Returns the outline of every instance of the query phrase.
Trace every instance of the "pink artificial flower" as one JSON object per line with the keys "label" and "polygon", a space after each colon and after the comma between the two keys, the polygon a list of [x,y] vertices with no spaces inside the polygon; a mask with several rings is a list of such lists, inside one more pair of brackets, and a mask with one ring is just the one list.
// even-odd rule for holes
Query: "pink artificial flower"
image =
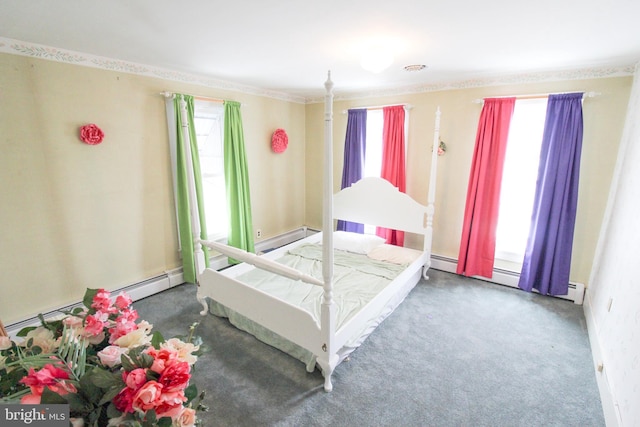
{"label": "pink artificial flower", "polygon": [[114,405],[120,412],[127,413],[134,413],[133,400],[137,390],[128,387],[124,387],[114,398],[112,401]]}
{"label": "pink artificial flower", "polygon": [[103,349],[97,353],[101,363],[106,366],[112,368],[116,366],[121,364],[121,356],[129,350],[118,346],[108,346]]}
{"label": "pink artificial flower", "polygon": [[196,412],[194,409],[185,407],[175,419],[174,424],[179,427],[194,427],[196,420]]}
{"label": "pink artificial flower", "polygon": [[96,336],[102,333],[104,328],[108,325],[101,318],[101,313],[96,313],[96,315],[90,315],[86,316],[85,321],[85,333],[89,336]]}
{"label": "pink artificial flower", "polygon": [[23,396],[20,401],[21,404],[30,405],[36,405],[41,403],[41,399],[42,391],[39,392],[41,393],[31,393]]}
{"label": "pink artificial flower", "polygon": [[187,386],[191,377],[190,372],[190,367],[188,363],[183,361],[174,360],[168,362],[161,374],[160,378],[157,381],[163,385],[163,390],[167,392],[183,391]]}
{"label": "pink artificial flower", "polygon": [[71,328],[82,328],[83,318],[77,316],[72,315],[65,317],[62,321],[63,325],[65,325]]}
{"label": "pink artificial flower", "polygon": [[191,353],[198,351],[200,347],[188,342],[184,342],[177,338],[171,338],[160,344],[160,348],[165,348],[175,350],[177,353],[177,358],[180,360],[185,361],[189,363],[189,365],[194,365],[197,360],[197,356]]}
{"label": "pink artificial flower", "polygon": [[123,292],[120,292],[115,301],[115,305],[118,309],[123,310],[128,309],[132,303],[132,300],[129,295]]}
{"label": "pink artificial flower", "polygon": [[23,396],[20,403],[27,404],[39,404],[43,392],[45,387],[60,395],[64,395],[70,393],[75,393],[78,389],[72,384],[65,381],[69,379],[69,374],[64,370],[56,367],[51,364],[47,364],[37,372],[34,368],[30,368],[27,376],[23,377],[20,382],[30,387],[31,394]]}
{"label": "pink artificial flower", "polygon": [[125,319],[132,322],[138,319],[138,314],[136,310],[131,308],[124,308],[120,313],[119,318]]}
{"label": "pink artificial flower", "polygon": [[91,123],[83,126],[80,129],[80,139],[84,142],[90,145],[95,145],[100,144],[103,140],[104,136],[104,132],[95,124]]}
{"label": "pink artificial flower", "polygon": [[28,386],[47,386],[54,385],[58,379],[69,379],[69,374],[62,369],[56,367],[51,364],[47,364],[37,372],[34,368],[30,368],[27,376],[23,377],[20,382]]}
{"label": "pink artificial flower", "polygon": [[117,313],[117,308],[113,306],[110,297],[110,292],[103,289],[99,289],[92,301],[91,307],[95,309],[100,312],[111,314]]}
{"label": "pink artificial flower", "polygon": [[109,339],[109,343],[112,344],[118,339],[123,336],[124,336],[137,329],[137,325],[133,321],[129,321],[124,318],[118,318],[115,323],[113,327],[109,329],[110,336]]}
{"label": "pink artificial flower", "polygon": [[157,382],[152,380],[147,382],[141,387],[137,391],[133,397],[132,404],[133,409],[139,412],[145,413],[149,410],[154,409],[161,404],[160,396],[162,395],[162,385]]}
{"label": "pink artificial flower", "polygon": [[126,385],[130,388],[137,391],[147,382],[146,374],[146,370],[142,368],[137,368],[129,372],[123,371],[123,379]]}
{"label": "pink artificial flower", "polygon": [[178,392],[163,392],[159,397],[155,406],[156,414],[158,418],[167,417],[174,419],[179,416],[183,408],[183,403],[187,400],[182,391]]}
{"label": "pink artificial flower", "polygon": [[176,350],[164,348],[157,350],[152,347],[150,347],[144,351],[155,359],[150,369],[154,372],[160,374],[163,372],[169,361],[178,360],[178,354]]}

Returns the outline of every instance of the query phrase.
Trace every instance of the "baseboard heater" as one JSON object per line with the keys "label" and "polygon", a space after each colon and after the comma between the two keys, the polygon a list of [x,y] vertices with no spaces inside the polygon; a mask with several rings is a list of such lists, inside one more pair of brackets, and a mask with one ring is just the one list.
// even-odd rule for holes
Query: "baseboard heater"
{"label": "baseboard heater", "polygon": [[[518,288],[519,274],[516,272],[500,269],[494,269],[492,279],[479,276],[472,276],[477,279],[511,287]],[[431,267],[438,270],[454,273],[456,272],[457,263],[456,259],[433,254],[431,258],[432,262]],[[583,305],[585,286],[581,283],[569,282],[568,295],[560,295],[555,297],[572,301],[576,304]]]}
{"label": "baseboard heater", "polygon": [[[116,294],[122,291],[126,292],[134,301],[136,301],[183,283],[182,267],[173,270],[167,271],[162,274],[117,289],[111,290],[111,294]],[[14,338],[21,329],[32,326],[39,326],[41,323],[37,316],[24,319],[6,326],[7,333]],[[78,302],[56,308],[42,313],[43,317],[47,319],[55,318],[65,311],[69,311],[77,307],[84,307],[81,300]]]}
{"label": "baseboard heater", "polygon": [[[184,283],[183,272],[181,267],[172,270],[166,271],[162,274],[144,280],[139,282],[116,289],[111,290],[112,294],[116,294],[122,291],[126,292],[134,302]],[[316,231],[302,227],[271,238],[265,239],[255,244],[255,249],[257,253],[263,252],[275,247],[279,247],[308,236]],[[17,333],[23,328],[33,326],[40,326],[40,321],[37,316],[33,316],[4,326],[10,337],[15,338]],[[46,320],[60,315],[62,311],[69,311],[76,307],[82,307],[82,300],[77,302],[41,313]],[[211,268],[220,269],[229,266],[227,258],[221,255],[216,255],[210,258],[210,262]]]}

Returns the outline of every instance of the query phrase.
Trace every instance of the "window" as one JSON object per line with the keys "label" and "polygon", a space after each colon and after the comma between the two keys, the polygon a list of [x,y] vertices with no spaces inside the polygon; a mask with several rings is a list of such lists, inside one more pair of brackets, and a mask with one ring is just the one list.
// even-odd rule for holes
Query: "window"
{"label": "window", "polygon": [[[367,110],[366,133],[366,141],[365,164],[363,173],[363,177],[379,177],[381,173],[383,148],[383,138],[384,116],[382,108]],[[405,113],[404,131],[405,137],[405,154],[406,154],[408,127],[408,113]],[[364,224],[364,234],[376,234],[376,226]]]}
{"label": "window", "polygon": [[379,177],[381,172],[383,145],[382,143],[384,118],[383,117],[383,109],[367,110],[366,134],[365,168],[363,172],[363,177]]}
{"label": "window", "polygon": [[208,237],[209,241],[227,238],[229,225],[224,172],[224,158],[223,143],[224,109],[220,103],[195,100],[194,105],[194,124],[196,132],[198,149],[201,167],[204,204]]}
{"label": "window", "polygon": [[531,216],[536,185],[541,145],[546,114],[547,98],[542,99],[526,99],[516,100],[514,112],[510,126],[501,187],[499,214],[496,235],[496,259],[518,264],[522,264],[531,222]]}

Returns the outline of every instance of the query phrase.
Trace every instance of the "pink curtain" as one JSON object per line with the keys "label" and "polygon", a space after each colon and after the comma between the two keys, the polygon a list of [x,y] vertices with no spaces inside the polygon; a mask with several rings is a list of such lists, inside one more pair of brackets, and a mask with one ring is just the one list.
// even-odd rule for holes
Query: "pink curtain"
{"label": "pink curtain", "polygon": [[[403,106],[383,107],[383,150],[381,172],[381,177],[387,180],[402,192],[406,192],[405,157],[405,137],[404,133],[405,113]],[[404,232],[377,227],[376,234],[386,239],[386,243],[401,246],[404,244]]]}
{"label": "pink curtain", "polygon": [[468,276],[476,275],[491,278],[493,272],[501,182],[510,122],[515,104],[515,98],[494,98],[485,100],[479,121],[468,187],[458,262],[456,273]]}

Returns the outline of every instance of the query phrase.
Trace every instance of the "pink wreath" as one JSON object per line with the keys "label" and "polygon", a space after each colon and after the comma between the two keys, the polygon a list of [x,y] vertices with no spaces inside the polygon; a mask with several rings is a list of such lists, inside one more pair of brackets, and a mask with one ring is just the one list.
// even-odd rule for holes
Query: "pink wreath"
{"label": "pink wreath", "polygon": [[288,137],[284,129],[278,129],[273,132],[272,138],[272,150],[276,153],[281,153],[285,151],[288,145]]}
{"label": "pink wreath", "polygon": [[87,144],[91,145],[95,145],[99,144],[103,141],[104,135],[103,131],[95,124],[88,124],[80,127],[80,136],[81,140]]}

